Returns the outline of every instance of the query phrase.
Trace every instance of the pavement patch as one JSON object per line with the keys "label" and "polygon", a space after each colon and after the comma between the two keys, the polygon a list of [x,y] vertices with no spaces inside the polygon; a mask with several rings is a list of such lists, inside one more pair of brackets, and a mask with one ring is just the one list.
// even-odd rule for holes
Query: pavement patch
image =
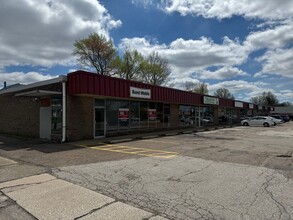
{"label": "pavement patch", "polygon": [[[133,207],[96,192],[85,188],[57,178],[48,174],[42,174],[7,182],[0,185],[1,192],[0,193],[0,219],[25,219],[54,220],[58,219],[67,220],[77,219],[79,220],[92,219],[111,220],[134,219],[149,219],[153,217],[159,220],[164,220],[164,218],[138,208]],[[16,216],[21,218],[14,217]]]}
{"label": "pavement patch", "polygon": [[14,161],[0,156],[0,167],[3,166],[10,165],[18,163]]}
{"label": "pavement patch", "polygon": [[17,202],[22,207],[38,219],[50,219],[54,220],[59,219],[73,219],[89,212],[92,210],[114,201],[113,199],[76,185],[56,178],[48,174],[39,175],[25,178],[7,183],[2,184],[2,187],[25,185],[25,187],[12,189],[6,188],[2,191],[9,197]]}

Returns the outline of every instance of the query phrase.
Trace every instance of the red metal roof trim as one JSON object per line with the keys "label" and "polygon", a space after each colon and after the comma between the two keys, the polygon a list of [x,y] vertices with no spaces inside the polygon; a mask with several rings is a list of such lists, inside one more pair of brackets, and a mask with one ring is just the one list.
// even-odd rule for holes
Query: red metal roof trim
{"label": "red metal roof trim", "polygon": [[[83,71],[77,71],[68,74],[67,79],[68,84],[67,87],[68,95],[73,95],[84,94],[102,96],[119,98],[123,98],[127,99],[130,98],[130,87],[134,87],[146,89],[151,89],[151,101],[170,103],[178,104],[193,105],[203,105],[203,95],[194,93],[171,88],[164,87],[147,84],[135,81],[126,80],[124,79],[106,76],[89,72]],[[223,99],[219,98],[219,106],[233,108],[234,106],[234,101],[229,99]],[[248,108],[248,103],[243,102],[244,104],[243,108]],[[149,99],[141,99],[146,101]]]}
{"label": "red metal roof trim", "polygon": [[134,81],[127,80],[119,78],[111,77],[83,71],[76,71],[68,74],[68,84],[67,88],[68,92],[68,95],[89,94],[92,95],[112,97],[119,98],[130,98],[130,87],[134,87],[146,89],[151,89],[151,100],[153,101],[173,103],[182,104],[202,104],[202,95],[180,90],[158,86],[143,83]]}

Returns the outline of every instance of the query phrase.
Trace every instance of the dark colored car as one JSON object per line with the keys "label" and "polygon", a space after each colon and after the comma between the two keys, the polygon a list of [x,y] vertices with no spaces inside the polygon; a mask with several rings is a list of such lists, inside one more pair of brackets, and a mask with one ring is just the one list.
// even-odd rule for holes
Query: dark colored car
{"label": "dark colored car", "polygon": [[289,116],[287,115],[281,115],[282,118],[284,122],[289,122],[290,120]]}

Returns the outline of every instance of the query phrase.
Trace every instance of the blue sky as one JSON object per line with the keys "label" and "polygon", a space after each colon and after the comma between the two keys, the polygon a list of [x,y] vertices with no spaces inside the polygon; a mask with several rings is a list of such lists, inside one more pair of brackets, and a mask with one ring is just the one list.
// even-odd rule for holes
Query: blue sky
{"label": "blue sky", "polygon": [[155,51],[168,60],[172,71],[166,85],[184,89],[186,82],[206,82],[211,95],[217,89],[223,87],[228,88],[237,99],[247,101],[252,97],[259,95],[265,91],[272,91],[281,102],[286,101],[293,102],[293,0],[260,0],[256,1],[244,0],[113,0],[49,0],[45,1],[31,0],[1,2],[0,11],[0,89],[5,81],[10,85],[16,83],[30,83],[55,77],[77,69],[75,58],[71,56],[74,41],[85,37],[94,32],[105,35],[113,41],[121,55],[126,48],[136,49],[146,56]]}

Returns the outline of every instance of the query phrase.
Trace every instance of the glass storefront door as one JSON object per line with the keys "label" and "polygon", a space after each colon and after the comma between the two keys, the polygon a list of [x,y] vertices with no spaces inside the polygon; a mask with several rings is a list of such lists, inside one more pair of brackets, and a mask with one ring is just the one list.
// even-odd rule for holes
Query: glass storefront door
{"label": "glass storefront door", "polygon": [[104,109],[102,108],[95,108],[95,137],[99,137],[104,136],[105,132],[104,134],[105,128],[105,122]]}

